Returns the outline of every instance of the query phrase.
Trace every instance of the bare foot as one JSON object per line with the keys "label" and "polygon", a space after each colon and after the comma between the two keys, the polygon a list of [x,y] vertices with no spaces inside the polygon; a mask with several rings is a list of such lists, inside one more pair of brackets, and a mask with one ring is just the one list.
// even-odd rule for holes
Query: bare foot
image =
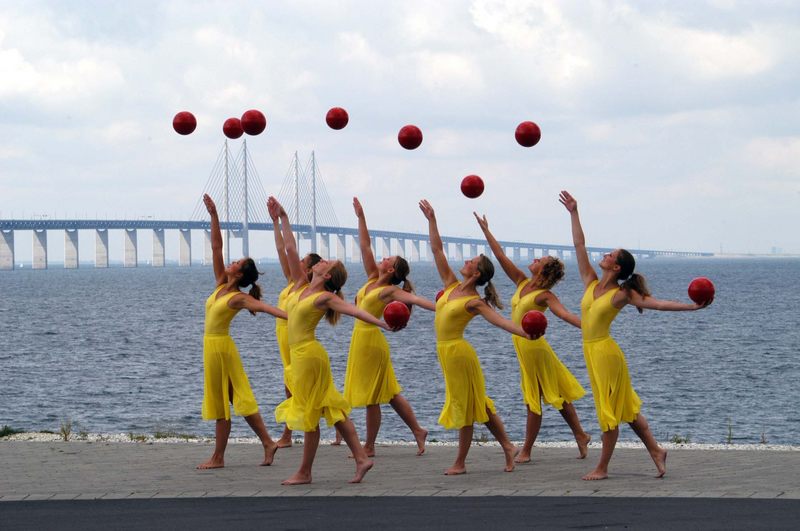
{"label": "bare foot", "polygon": [[584,433],[583,436],[577,436],[576,439],[579,451],[579,455],[578,459],[585,459],[588,454],[588,445],[591,440],[591,435]]}
{"label": "bare foot", "polygon": [[337,438],[329,444],[332,446],[340,446],[342,442],[342,440],[341,439],[337,437]]}
{"label": "bare foot", "polygon": [[[375,457],[376,454],[374,448],[372,449],[367,449],[367,447],[364,447],[365,452],[367,457],[371,457],[369,458]],[[348,458],[350,459],[354,459],[354,455],[349,453]]]}
{"label": "bare foot", "polygon": [[196,467],[197,469],[202,470],[222,468],[224,467],[224,459],[218,458],[212,457],[212,458]]}
{"label": "bare foot", "polygon": [[514,460],[517,464],[527,463],[531,462],[531,456],[530,452],[527,452],[523,450],[520,450]]}
{"label": "bare foot", "polygon": [[308,484],[312,482],[311,474],[305,474],[298,471],[298,472],[281,482],[282,485],[293,485]]}
{"label": "bare foot", "polygon": [[513,472],[515,465],[515,457],[520,453],[520,449],[512,444],[507,447],[503,449],[505,457],[505,463],[504,472]]}
{"label": "bare foot", "polygon": [[356,465],[356,473],[354,477],[348,483],[360,483],[368,471],[374,466],[374,462],[371,460],[368,460]]}
{"label": "bare foot", "polygon": [[270,441],[271,444],[264,444],[264,460],[260,464],[260,466],[270,466],[273,462],[275,454],[279,447],[274,441]]}
{"label": "bare foot", "polygon": [[582,477],[583,480],[603,480],[608,478],[608,472],[600,469],[596,469],[588,474]]}
{"label": "bare foot", "polygon": [[466,468],[465,466],[453,465],[444,472],[445,475],[458,475],[465,474],[466,472]]}
{"label": "bare foot", "polygon": [[656,478],[663,478],[666,472],[666,467],[667,451],[662,449],[660,453],[653,457],[655,463],[658,471]]}
{"label": "bare foot", "polygon": [[282,448],[287,448],[292,446],[293,442],[291,438],[291,437],[285,439],[285,438],[281,437],[277,442],[277,446],[279,449]]}
{"label": "bare foot", "polygon": [[423,455],[425,451],[425,447],[428,431],[423,429],[420,431],[414,433],[415,439],[418,446],[418,451],[416,455],[419,456]]}

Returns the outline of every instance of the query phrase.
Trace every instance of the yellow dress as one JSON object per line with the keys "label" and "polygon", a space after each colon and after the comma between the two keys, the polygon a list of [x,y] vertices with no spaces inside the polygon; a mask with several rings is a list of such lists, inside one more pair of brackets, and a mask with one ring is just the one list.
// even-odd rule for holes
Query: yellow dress
{"label": "yellow dress", "polygon": [[232,389],[234,412],[240,416],[248,416],[258,412],[258,406],[241,362],[237,348],[229,333],[229,324],[239,311],[228,306],[229,299],[241,292],[233,291],[217,298],[217,295],[224,286],[224,284],[217,287],[205,303],[206,313],[203,343],[204,377],[204,395],[202,405],[202,416],[203,420],[230,419],[230,393]]}
{"label": "yellow dress", "polygon": [[595,299],[593,290],[599,281],[595,280],[587,288],[581,302],[583,346],[585,359],[593,393],[599,425],[603,432],[612,430],[622,423],[633,422],[640,410],[641,401],[632,387],[624,354],[618,345],[609,334],[611,324],[620,310],[611,305],[613,297],[619,288],[613,288]]}
{"label": "yellow dress", "polygon": [[350,405],[335,387],[327,353],[322,345],[315,338],[315,328],[326,312],[315,307],[314,302],[323,292],[316,293],[300,299],[303,289],[290,295],[287,300],[288,324],[288,337],[291,355],[290,388],[292,395],[276,408],[275,416],[277,423],[285,423],[289,429],[310,432],[318,428],[320,419],[324,416],[329,426],[346,419],[351,409]]}
{"label": "yellow dress", "polygon": [[[290,377],[289,373],[291,361],[290,354],[290,350],[288,340],[288,324],[287,319],[275,318],[275,330],[280,354],[284,369],[284,384],[289,389]],[[287,306],[288,298],[294,285],[294,281],[290,281],[286,287],[281,291],[278,298],[277,307],[282,310],[287,311]]]}
{"label": "yellow dress", "polygon": [[[351,339],[344,386],[344,397],[354,407],[388,403],[396,395],[403,390],[397,381],[391,361],[388,343],[380,328],[372,324],[356,319]],[[356,297],[356,306],[381,319],[386,304],[380,299],[380,293],[384,288],[374,288],[367,293],[367,288],[376,281],[371,279],[360,289]]]}
{"label": "yellow dress", "polygon": [[459,429],[477,422],[486,423],[490,419],[486,411],[496,412],[493,401],[486,395],[484,377],[476,352],[469,342],[463,339],[463,331],[473,316],[464,306],[471,300],[480,298],[476,295],[459,297],[449,300],[451,292],[461,284],[457,282],[447,288],[436,303],[435,326],[437,337],[437,352],[445,382],[445,402],[438,422],[447,429]]}
{"label": "yellow dress", "polygon": [[[520,366],[522,395],[525,402],[533,413],[542,415],[541,399],[550,404],[561,411],[564,402],[572,402],[584,396],[585,390],[558,358],[545,338],[541,337],[535,340],[530,340],[513,334],[513,341]],[[546,290],[540,289],[532,291],[521,297],[521,291],[532,281],[528,279],[519,284],[511,300],[511,317],[514,323],[520,324],[524,315],[530,310],[546,311],[548,307],[536,305],[535,298]]]}

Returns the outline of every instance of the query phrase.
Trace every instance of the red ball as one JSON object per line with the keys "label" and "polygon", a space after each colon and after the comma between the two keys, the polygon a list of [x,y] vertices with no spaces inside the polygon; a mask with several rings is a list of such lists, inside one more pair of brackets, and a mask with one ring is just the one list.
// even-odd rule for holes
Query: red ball
{"label": "red ball", "polygon": [[329,127],[335,130],[343,129],[349,123],[349,117],[347,111],[340,107],[333,107],[326,113],[326,122]]}
{"label": "red ball", "polygon": [[539,127],[536,123],[530,121],[526,121],[519,124],[516,129],[515,134],[516,141],[523,147],[531,147],[537,144],[541,138],[541,131]]}
{"label": "red ball", "polygon": [[482,179],[476,175],[468,175],[461,181],[461,190],[464,195],[469,198],[477,198],[484,192],[484,184]]}
{"label": "red ball", "polygon": [[242,116],[240,121],[242,130],[249,135],[258,135],[265,130],[267,123],[266,118],[262,112],[254,109],[245,112]]}
{"label": "red ball", "polygon": [[185,135],[191,134],[196,129],[197,123],[195,116],[191,112],[185,111],[177,113],[173,119],[173,128],[178,134]]}
{"label": "red ball", "polygon": [[524,315],[521,322],[522,329],[531,336],[536,336],[543,335],[547,327],[547,318],[541,311],[531,310]]}
{"label": "red ball", "polygon": [[410,309],[403,303],[398,301],[394,301],[386,305],[383,314],[384,320],[391,328],[401,328],[406,326],[410,317]]}
{"label": "red ball", "polygon": [[440,290],[436,295],[435,297],[435,301],[438,302],[438,301],[442,296],[444,294],[444,290]]}
{"label": "red ball", "polygon": [[242,136],[243,132],[244,132],[240,118],[233,117],[226,120],[223,125],[223,132],[225,136],[231,139],[236,139]]}
{"label": "red ball", "polygon": [[715,293],[715,286],[708,278],[700,277],[691,281],[688,288],[688,294],[691,300],[698,304],[705,304],[713,300]]}
{"label": "red ball", "polygon": [[421,145],[423,138],[421,130],[417,127],[413,125],[406,125],[399,130],[398,137],[398,141],[403,148],[410,150],[415,149]]}

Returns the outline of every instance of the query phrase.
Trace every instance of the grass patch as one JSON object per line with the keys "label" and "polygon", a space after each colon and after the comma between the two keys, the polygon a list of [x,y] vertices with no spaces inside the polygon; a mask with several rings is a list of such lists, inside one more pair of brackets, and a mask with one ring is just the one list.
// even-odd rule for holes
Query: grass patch
{"label": "grass patch", "polygon": [[146,442],[147,440],[147,435],[143,434],[137,434],[130,432],[129,437],[132,442]]}
{"label": "grass patch", "polygon": [[11,427],[7,425],[3,425],[0,429],[0,438],[2,438],[15,434],[24,432],[24,430],[19,430]]}
{"label": "grass patch", "polygon": [[155,439],[182,439],[186,441],[198,438],[194,435],[181,433],[171,430],[165,431],[157,431],[153,434]]}
{"label": "grass patch", "polygon": [[64,441],[67,442],[69,441],[72,434],[72,423],[71,419],[67,419],[62,422],[60,426],[59,433]]}
{"label": "grass patch", "polygon": [[679,434],[675,434],[670,438],[670,442],[676,444],[687,444],[691,442],[690,440],[690,436],[688,434],[684,436],[682,436]]}

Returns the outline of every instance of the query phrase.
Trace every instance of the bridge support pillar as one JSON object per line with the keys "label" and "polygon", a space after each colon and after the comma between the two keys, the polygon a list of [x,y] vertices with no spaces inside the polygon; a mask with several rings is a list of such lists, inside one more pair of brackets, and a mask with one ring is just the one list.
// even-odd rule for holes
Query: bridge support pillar
{"label": "bridge support pillar", "polygon": [[14,231],[4,231],[0,230],[0,270],[13,270],[15,267],[14,240]]}
{"label": "bridge support pillar", "polygon": [[521,259],[520,247],[515,246],[515,247],[511,248],[513,249],[512,253],[513,261],[514,263],[518,263],[522,260]]}
{"label": "bridge support pillar", "polygon": [[47,230],[33,230],[33,252],[32,269],[47,269]]}
{"label": "bridge support pillar", "polygon": [[420,240],[411,240],[411,262],[420,262]]}
{"label": "bridge support pillar", "polygon": [[[381,259],[385,257],[391,256],[391,238],[383,237],[377,238],[380,242],[380,257]],[[377,244],[376,246],[376,252],[378,249]]]}
{"label": "bridge support pillar", "polygon": [[329,234],[323,233],[318,233],[319,237],[319,253],[322,258],[326,260],[330,258],[329,239]]}
{"label": "bridge support pillar", "polygon": [[137,229],[124,229],[124,259],[123,266],[127,268],[137,267],[138,263],[138,246]]}
{"label": "bridge support pillar", "polygon": [[[432,247],[430,241],[426,241],[426,256],[425,260],[429,262],[430,262],[434,261],[434,257]],[[445,255],[447,255],[447,250],[445,247]]]}
{"label": "bridge support pillar", "polygon": [[550,256],[550,250],[548,249],[543,249],[542,252],[542,257],[545,257]]}
{"label": "bridge support pillar", "polygon": [[356,263],[361,262],[362,258],[361,257],[360,246],[359,241],[357,236],[353,236],[351,239],[351,262]]}
{"label": "bridge support pillar", "polygon": [[179,229],[179,266],[184,266],[188,267],[191,266],[192,257],[191,252],[191,229]]}
{"label": "bridge support pillar", "polygon": [[79,256],[78,233],[77,229],[72,230],[68,229],[64,231],[65,240],[64,263],[64,267],[68,269],[79,268]]}
{"label": "bridge support pillar", "polygon": [[470,258],[472,258],[478,256],[478,248],[477,244],[469,244],[469,252]]}
{"label": "bridge support pillar", "polygon": [[204,246],[203,265],[213,265],[213,251],[211,243],[211,234],[210,230],[204,230]]}
{"label": "bridge support pillar", "polygon": [[336,242],[336,248],[337,258],[344,263],[346,263],[346,235],[342,234],[335,234]]}
{"label": "bridge support pillar", "polygon": [[464,260],[463,251],[463,245],[460,243],[456,243],[455,246],[455,259],[457,262],[461,262]]}
{"label": "bridge support pillar", "polygon": [[397,239],[397,243],[398,251],[397,255],[403,257],[407,256],[406,255],[406,240],[404,239]]}
{"label": "bridge support pillar", "polygon": [[153,267],[165,267],[165,233],[163,229],[153,229],[153,240],[152,245],[153,249],[152,264]]}
{"label": "bridge support pillar", "polygon": [[104,229],[97,229],[96,231],[95,261],[95,268],[107,268],[109,265],[108,242],[108,231]]}

